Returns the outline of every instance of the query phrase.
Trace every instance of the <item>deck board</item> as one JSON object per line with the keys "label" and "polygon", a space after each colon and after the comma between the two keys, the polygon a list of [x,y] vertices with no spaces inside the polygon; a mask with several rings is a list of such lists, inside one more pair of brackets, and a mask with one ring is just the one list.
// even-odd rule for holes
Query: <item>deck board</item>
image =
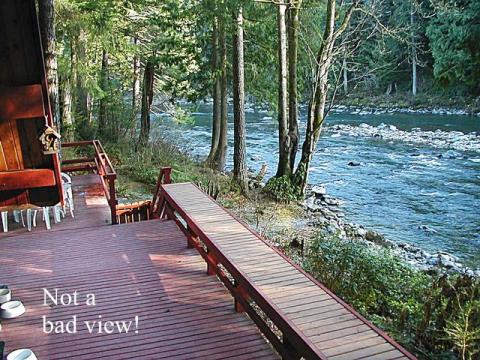
{"label": "deck board", "polygon": [[388,358],[393,355],[406,360],[406,356],[397,350],[398,345],[380,335],[376,328],[370,325],[298,270],[288,261],[253,233],[228,212],[198,189],[195,185],[188,183],[163,185],[163,187],[170,199],[192,219],[196,226],[213,241],[222,254],[244,274],[250,283],[257,287],[265,297],[271,300],[293,323],[301,331],[321,350],[326,348],[325,356],[334,359],[357,359],[375,357],[380,359],[383,353]]}
{"label": "deck board", "polygon": [[[23,301],[28,312],[17,319],[3,321],[0,338],[6,342],[6,352],[22,347],[32,348],[40,359],[207,359],[274,359],[279,358],[245,314],[235,312],[230,294],[215,277],[206,275],[206,265],[195,250],[187,249],[185,236],[173,221],[156,220],[112,226],[104,226],[104,221],[95,217],[102,212],[100,208],[88,208],[87,201],[90,193],[79,191],[75,199],[78,203],[85,202],[83,223],[90,225],[81,230],[73,223],[82,217],[82,207],[78,206],[78,216],[63,227],[58,226],[49,231],[36,229],[31,233],[16,230],[0,238],[0,283],[9,283],[15,298]],[[95,293],[97,306],[63,306],[47,307],[43,305],[43,287],[50,289],[58,288],[63,292]],[[81,321],[98,319],[99,314],[105,320],[133,320],[135,314],[139,316],[138,333],[118,334],[89,334],[85,326],[80,326]],[[42,315],[52,320],[67,320],[76,314],[79,331],[75,334],[45,334],[42,329]],[[91,189],[90,179],[76,179],[82,181]],[[108,219],[108,205],[104,204],[106,213]]]}

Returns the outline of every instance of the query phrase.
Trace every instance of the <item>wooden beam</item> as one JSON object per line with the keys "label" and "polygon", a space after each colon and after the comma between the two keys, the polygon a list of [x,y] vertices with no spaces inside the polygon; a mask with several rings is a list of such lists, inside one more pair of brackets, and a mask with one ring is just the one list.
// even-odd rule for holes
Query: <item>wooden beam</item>
{"label": "wooden beam", "polygon": [[14,171],[0,172],[0,191],[18,190],[34,188],[54,186],[56,185],[55,174],[53,170],[47,169],[30,169],[26,170],[20,170]]}
{"label": "wooden beam", "polygon": [[38,84],[30,85],[11,87],[0,88],[0,120],[35,118],[44,117],[45,115],[44,101],[42,93],[42,85]]}
{"label": "wooden beam", "polygon": [[74,172],[85,171],[89,172],[94,170],[96,169],[96,165],[92,163],[88,163],[86,164],[78,165],[62,166],[62,169],[61,167],[62,172]]}
{"label": "wooden beam", "polygon": [[66,165],[84,163],[93,163],[95,160],[95,158],[79,158],[77,159],[66,159],[62,160],[62,165]]}
{"label": "wooden beam", "polygon": [[63,142],[62,145],[62,147],[66,148],[67,147],[78,147],[89,146],[93,145],[94,141],[93,140],[90,140],[86,141],[68,142]]}

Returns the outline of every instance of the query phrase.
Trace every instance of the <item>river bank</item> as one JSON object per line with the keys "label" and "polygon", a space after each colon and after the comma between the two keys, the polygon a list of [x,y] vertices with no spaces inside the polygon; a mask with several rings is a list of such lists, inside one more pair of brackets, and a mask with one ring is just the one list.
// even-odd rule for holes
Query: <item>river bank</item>
{"label": "river bank", "polygon": [[413,98],[410,94],[384,95],[363,95],[350,95],[346,97],[338,97],[337,105],[333,106],[332,111],[340,113],[345,113],[365,115],[378,115],[388,113],[399,113],[445,115],[461,115],[480,116],[480,97],[468,97],[440,95],[430,95],[420,94]]}
{"label": "river bank", "polygon": [[421,114],[444,115],[451,115],[480,116],[480,111],[477,111],[478,109],[471,110],[471,109],[443,107],[439,106],[429,107],[423,107],[421,106],[416,108],[412,107],[405,107],[391,106],[381,107],[373,105],[366,105],[362,106],[352,105],[340,105],[334,105],[331,110],[332,112],[365,115],[371,115],[394,114],[394,113],[401,114]]}
{"label": "river bank", "polygon": [[[353,240],[363,244],[389,250],[406,264],[417,270],[440,274],[464,274],[468,276],[480,277],[480,269],[472,269],[464,265],[458,257],[445,251],[428,251],[405,241],[395,241],[375,230],[347,220],[343,207],[345,201],[337,198],[327,193],[327,185],[309,185],[305,201],[288,204],[279,203],[269,199],[261,190],[265,186],[258,174],[250,173],[250,196],[246,198],[237,194],[236,189],[231,187],[231,174],[221,174],[213,172],[190,158],[188,154],[182,153],[174,146],[158,141],[155,145],[165,159],[159,159],[163,165],[173,166],[174,171],[173,176],[175,181],[193,181],[206,188],[214,187],[219,195],[218,200],[261,234],[276,247],[286,250],[290,247],[305,250],[309,245],[310,240],[316,236],[333,237],[346,241]],[[145,200],[149,199],[156,181],[157,169],[151,160],[143,158],[127,160],[123,166],[119,164],[120,179],[118,189],[122,202]],[[427,225],[421,225],[419,231],[434,234],[434,230]]]}
{"label": "river bank", "polygon": [[[473,276],[480,277],[480,269],[471,269],[467,266],[464,266],[459,258],[444,251],[429,252],[407,242],[396,242],[386,238],[384,235],[372,229],[367,229],[360,225],[345,221],[345,215],[341,208],[343,201],[327,195],[325,186],[313,186],[310,189],[304,202],[304,208],[310,218],[310,224],[342,239],[350,239],[364,242],[368,244],[374,244],[392,250],[392,252],[401,258],[408,264],[422,271],[441,273],[459,273]],[[428,232],[434,231],[425,225],[419,229]]]}
{"label": "river bank", "polygon": [[[445,251],[430,252],[407,242],[400,242],[389,239],[379,232],[348,221],[342,207],[344,201],[328,195],[326,186],[320,185],[308,186],[305,200],[299,203],[285,204],[280,204],[266,198],[259,192],[264,185],[256,176],[252,176],[250,182],[252,190],[251,198],[240,200],[227,194],[225,198],[221,198],[220,202],[229,208],[278,248],[285,250],[290,247],[300,249],[302,253],[308,248],[311,239],[320,234],[320,236],[337,238],[344,241],[356,241],[364,245],[388,250],[406,264],[417,270],[432,274],[460,274],[480,278],[480,268],[474,269],[464,265],[458,257]],[[427,232],[434,232],[427,226],[422,226],[420,230]]]}

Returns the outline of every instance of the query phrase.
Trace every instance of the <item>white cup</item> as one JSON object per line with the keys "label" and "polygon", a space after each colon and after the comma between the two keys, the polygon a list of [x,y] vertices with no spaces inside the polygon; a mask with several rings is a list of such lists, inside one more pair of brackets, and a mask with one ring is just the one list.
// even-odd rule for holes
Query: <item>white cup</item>
{"label": "white cup", "polygon": [[9,301],[5,303],[0,306],[0,314],[1,318],[5,319],[9,319],[17,317],[23,314],[26,310],[22,302],[20,301],[15,300],[13,301]]}
{"label": "white cup", "polygon": [[8,354],[6,359],[9,360],[37,360],[37,358],[33,351],[29,349],[18,349]]}
{"label": "white cup", "polygon": [[11,300],[11,290],[9,289],[0,289],[0,304],[2,304]]}

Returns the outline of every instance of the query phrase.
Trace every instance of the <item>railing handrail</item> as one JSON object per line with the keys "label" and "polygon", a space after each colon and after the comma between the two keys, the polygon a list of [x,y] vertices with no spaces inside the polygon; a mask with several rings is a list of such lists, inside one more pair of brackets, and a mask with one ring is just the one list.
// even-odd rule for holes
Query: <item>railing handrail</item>
{"label": "railing handrail", "polygon": [[150,206],[150,215],[152,218],[158,215],[159,206],[158,206],[162,197],[162,190],[161,188],[162,184],[171,184],[171,175],[172,167],[162,167],[160,170],[154,194],[153,199]]}
{"label": "railing handrail", "polygon": [[[162,194],[163,204],[162,215],[174,220],[187,237],[189,244],[196,249],[208,264],[209,272],[218,276],[231,293],[238,304],[245,310],[284,359],[296,359],[300,358],[325,360],[326,356],[296,327],[290,319],[283,314],[271,300],[264,296],[262,292],[248,278],[215,244],[196,221],[188,216],[187,212],[162,188]],[[253,300],[256,304],[269,318],[282,333],[283,341],[281,341],[249,303],[249,299]],[[224,267],[234,280],[233,284],[220,266]],[[181,217],[185,223],[180,222],[174,213]],[[203,244],[199,244],[196,238],[200,239]]]}
{"label": "railing handrail", "polygon": [[72,142],[62,143],[62,147],[67,147],[65,148],[72,147],[80,147],[84,146],[93,145],[94,141],[95,140],[87,140],[85,141],[78,141]]}
{"label": "railing handrail", "polygon": [[[207,263],[207,272],[218,277],[230,291],[234,298],[236,303],[240,304],[242,310],[246,311],[283,358],[288,359],[298,359],[302,357],[306,359],[326,359],[325,354],[285,315],[245,274],[215,242],[196,220],[188,215],[188,211],[183,208],[168,192],[163,186],[163,199],[161,215],[175,221],[181,230],[185,233],[189,247],[195,247]],[[267,245],[307,278],[328,294],[334,300],[367,326],[408,359],[415,360],[416,358],[381,330],[372,324],[336,295],[289,259],[277,249],[267,242],[257,233],[230,211],[224,208],[214,199],[194,184],[208,198],[219,206],[234,219],[246,228],[249,232]],[[267,322],[260,316],[249,302],[251,298],[282,334],[282,339],[269,327]],[[225,269],[231,276],[225,275]]]}
{"label": "railing handrail", "polygon": [[[116,176],[116,173],[111,162],[109,158],[105,152],[102,145],[99,140],[93,140],[93,145],[95,149],[97,157],[101,160],[102,167],[104,172],[104,175],[109,176]],[[108,165],[108,170],[106,165]]]}
{"label": "railing handrail", "polygon": [[67,143],[63,143],[62,147],[68,148],[79,147],[93,147],[95,154],[93,158],[86,157],[78,159],[71,159],[63,160],[62,164],[86,164],[82,165],[61,167],[63,171],[70,172],[86,171],[96,173],[100,176],[105,196],[109,204],[111,212],[111,220],[112,224],[117,224],[116,207],[118,202],[116,198],[115,186],[115,182],[117,175],[113,166],[100,141],[98,140],[89,140],[87,141],[80,141]]}

